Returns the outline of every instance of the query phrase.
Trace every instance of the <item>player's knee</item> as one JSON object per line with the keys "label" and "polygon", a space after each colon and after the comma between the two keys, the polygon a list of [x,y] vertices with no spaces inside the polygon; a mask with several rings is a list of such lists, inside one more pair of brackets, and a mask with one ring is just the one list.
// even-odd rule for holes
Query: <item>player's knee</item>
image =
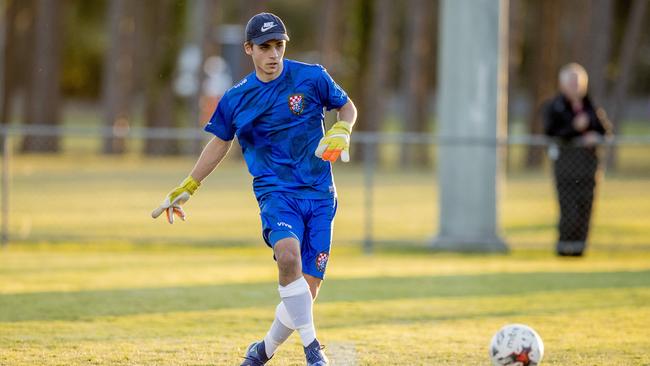
{"label": "player's knee", "polygon": [[278,266],[282,269],[288,270],[293,269],[300,268],[300,253],[299,244],[297,240],[293,238],[287,238],[278,241],[274,247],[274,251]]}

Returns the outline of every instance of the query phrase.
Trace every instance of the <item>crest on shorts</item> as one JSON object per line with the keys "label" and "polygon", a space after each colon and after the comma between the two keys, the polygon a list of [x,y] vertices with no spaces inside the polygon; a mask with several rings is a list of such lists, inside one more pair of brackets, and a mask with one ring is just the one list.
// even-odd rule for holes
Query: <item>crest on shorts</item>
{"label": "crest on shorts", "polygon": [[292,113],[296,115],[299,115],[303,112],[304,108],[304,98],[303,94],[293,94],[289,96],[288,101],[289,107]]}
{"label": "crest on shorts", "polygon": [[316,261],[316,267],[318,271],[323,272],[325,271],[327,264],[329,256],[330,255],[326,252],[322,252],[317,256]]}

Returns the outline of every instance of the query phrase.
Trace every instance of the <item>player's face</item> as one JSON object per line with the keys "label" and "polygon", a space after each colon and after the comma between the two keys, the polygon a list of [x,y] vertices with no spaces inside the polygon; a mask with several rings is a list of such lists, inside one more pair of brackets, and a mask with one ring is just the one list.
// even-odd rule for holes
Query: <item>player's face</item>
{"label": "player's face", "polygon": [[260,45],[250,44],[246,44],[245,49],[246,53],[251,56],[256,69],[257,74],[267,80],[271,80],[280,75],[282,71],[282,62],[286,47],[286,41],[282,40],[270,40]]}

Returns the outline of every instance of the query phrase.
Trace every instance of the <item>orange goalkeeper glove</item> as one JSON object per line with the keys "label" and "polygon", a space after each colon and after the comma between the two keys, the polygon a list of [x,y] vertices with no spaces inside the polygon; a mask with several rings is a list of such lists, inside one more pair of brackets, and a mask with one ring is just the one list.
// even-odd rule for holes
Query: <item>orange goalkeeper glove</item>
{"label": "orange goalkeeper glove", "polygon": [[335,162],[340,157],[342,162],[349,162],[349,152],[350,138],[352,126],[349,122],[344,121],[340,121],[335,123],[320,141],[315,153],[316,156],[326,161]]}
{"label": "orange goalkeeper glove", "polygon": [[183,204],[188,201],[191,195],[193,195],[200,185],[200,182],[196,181],[192,176],[188,176],[179,186],[170,192],[168,194],[160,206],[153,210],[151,214],[153,218],[156,218],[166,211],[167,220],[172,225],[174,221],[174,215],[177,215],[180,219],[184,221],[186,216],[181,206]]}

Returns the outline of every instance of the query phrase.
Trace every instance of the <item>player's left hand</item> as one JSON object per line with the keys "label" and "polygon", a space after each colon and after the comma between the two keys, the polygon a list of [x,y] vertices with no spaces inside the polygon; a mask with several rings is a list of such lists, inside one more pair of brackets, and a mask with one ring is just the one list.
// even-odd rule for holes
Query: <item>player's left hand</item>
{"label": "player's left hand", "polygon": [[160,206],[153,210],[152,215],[153,218],[157,218],[164,212],[166,213],[167,219],[170,224],[173,224],[174,220],[174,214],[184,221],[186,216],[181,206],[183,204],[188,201],[191,195],[197,190],[201,183],[197,181],[191,176],[188,176],[179,186],[170,192],[168,194]]}
{"label": "player's left hand", "polygon": [[320,141],[315,153],[316,156],[326,161],[335,162],[340,157],[342,162],[349,162],[349,151],[351,128],[352,127],[350,123],[345,121],[339,121],[332,126],[332,127]]}

